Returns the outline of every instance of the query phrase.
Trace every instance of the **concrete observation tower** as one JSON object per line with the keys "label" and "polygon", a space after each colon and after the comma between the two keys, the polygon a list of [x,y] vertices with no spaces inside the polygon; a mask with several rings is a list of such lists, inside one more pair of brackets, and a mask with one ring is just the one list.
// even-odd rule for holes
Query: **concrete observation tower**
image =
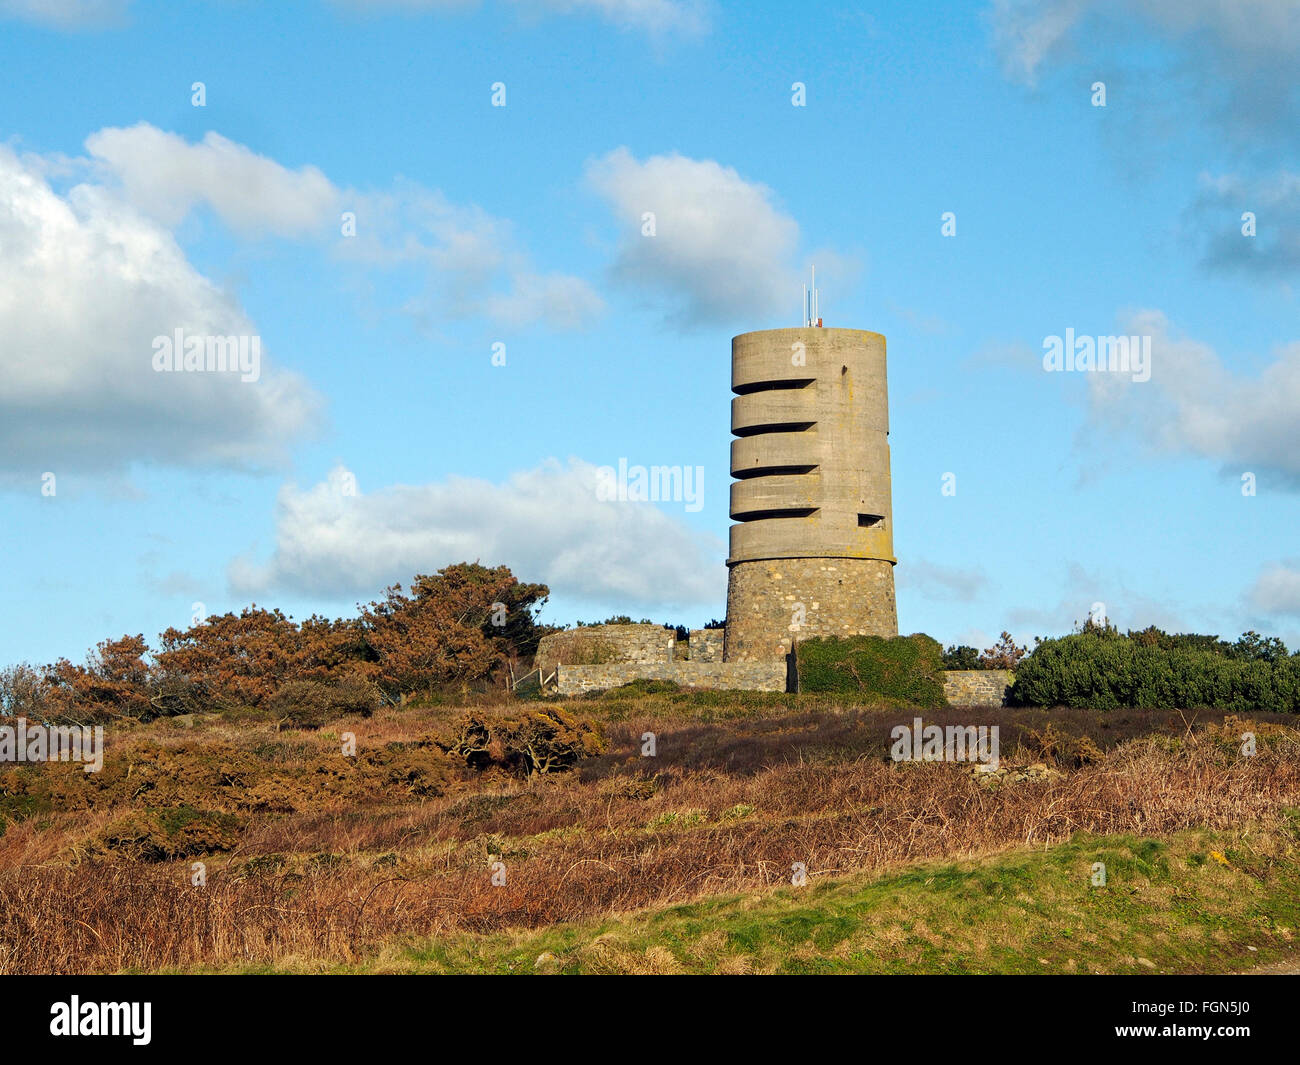
{"label": "concrete observation tower", "polygon": [[803,327],[749,332],[732,339],[732,370],[731,519],[724,661],[768,661],[786,656],[796,641],[817,636],[897,635],[894,570],[885,336],[869,331],[822,327],[816,287],[805,289]]}

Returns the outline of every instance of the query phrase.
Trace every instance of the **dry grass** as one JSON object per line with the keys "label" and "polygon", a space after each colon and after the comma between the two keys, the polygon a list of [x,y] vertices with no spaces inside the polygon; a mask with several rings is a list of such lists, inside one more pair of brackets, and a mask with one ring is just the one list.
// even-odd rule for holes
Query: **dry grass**
{"label": "dry grass", "polygon": [[[339,725],[330,733],[277,733],[269,726],[200,722],[190,729],[163,723],[115,735],[102,775],[56,765],[0,773],[0,792],[27,812],[0,837],[0,973],[75,973],[259,965],[333,967],[370,959],[408,938],[532,929],[789,883],[791,863],[803,862],[814,879],[877,872],[922,862],[1059,844],[1079,832],[1163,837],[1188,828],[1227,830],[1275,821],[1286,807],[1300,805],[1300,735],[1282,724],[1182,720],[1179,715],[1102,715],[1013,710],[924,714],[927,722],[1001,723],[1004,761],[1040,761],[1042,728],[1051,719],[1059,735],[1089,736],[1101,758],[1048,779],[990,790],[959,766],[887,762],[888,729],[912,714],[836,710],[790,713],[778,700],[718,724],[718,702],[669,699],[617,706],[608,752],[575,774],[525,781],[455,767],[429,741],[449,720],[445,711],[391,713]],[[142,818],[156,847],[127,846],[121,828]],[[351,764],[338,755],[337,732],[356,731],[361,756]],[[1235,737],[1248,726],[1261,737],[1256,757],[1238,756]],[[658,757],[640,758],[640,735],[657,732]],[[206,887],[191,886],[191,861],[206,863]],[[218,816],[236,819],[228,842],[212,829]],[[672,969],[671,956],[645,957],[647,972]],[[505,862],[506,886],[492,885],[490,862]],[[586,700],[580,712],[597,716],[601,703]]]}

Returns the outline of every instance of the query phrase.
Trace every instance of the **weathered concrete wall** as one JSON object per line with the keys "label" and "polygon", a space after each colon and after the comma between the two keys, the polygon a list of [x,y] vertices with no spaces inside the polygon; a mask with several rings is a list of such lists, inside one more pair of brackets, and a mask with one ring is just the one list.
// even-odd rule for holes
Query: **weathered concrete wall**
{"label": "weathered concrete wall", "polygon": [[860,330],[825,328],[760,330],[732,338],[732,423],[731,472],[729,576],[725,661],[777,659],[789,652],[792,639],[820,636],[897,635],[893,574],[892,511],[885,336]]}
{"label": "weathered concrete wall", "polygon": [[786,665],[784,661],[772,662],[734,663],[688,661],[657,664],[618,663],[595,665],[560,665],[558,672],[558,690],[561,695],[572,695],[590,691],[614,688],[638,679],[666,680],[675,682],[685,688],[754,690],[784,692],[786,688]]}
{"label": "weathered concrete wall", "polygon": [[950,705],[992,707],[1004,705],[1007,691],[1014,678],[1014,672],[1009,670],[949,670],[944,672],[944,694]]}
{"label": "weathered concrete wall", "polygon": [[718,628],[711,629],[689,630],[689,650],[690,660],[694,662],[719,662],[723,660],[725,630]]}
{"label": "weathered concrete wall", "polygon": [[672,661],[676,633],[654,624],[587,626],[550,634],[540,640],[534,664],[549,674],[560,664],[587,665],[618,663],[668,663]]}
{"label": "weathered concrete wall", "polygon": [[833,558],[794,558],[735,563],[729,570],[725,660],[729,662],[770,660],[784,657],[791,650],[791,639],[861,635],[896,636],[897,626],[892,564],[884,560]]}
{"label": "weathered concrete wall", "polygon": [[878,333],[842,328],[767,329],[741,334],[732,339],[732,434],[731,517],[729,563],[783,557],[843,557],[894,561],[893,550],[885,337]]}

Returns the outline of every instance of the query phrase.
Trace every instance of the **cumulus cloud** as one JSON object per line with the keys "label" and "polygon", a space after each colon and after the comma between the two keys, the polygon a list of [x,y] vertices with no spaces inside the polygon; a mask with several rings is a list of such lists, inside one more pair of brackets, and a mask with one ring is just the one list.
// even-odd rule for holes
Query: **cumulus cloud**
{"label": "cumulus cloud", "polygon": [[[1300,272],[1300,172],[1283,171],[1267,178],[1253,179],[1236,175],[1202,176],[1200,195],[1188,211],[1189,219],[1204,247],[1202,264],[1211,269],[1239,271],[1258,276],[1281,277]],[[1244,235],[1242,214],[1248,211],[1255,215],[1256,235]]]}
{"label": "cumulus cloud", "polygon": [[309,165],[295,171],[211,131],[197,144],[143,122],[128,128],[104,128],[87,138],[85,147],[103,175],[120,184],[122,196],[131,204],[169,226],[177,225],[197,204],[209,206],[227,225],[244,235],[272,234],[289,237],[316,234],[338,219],[341,194],[318,168]]}
{"label": "cumulus cloud", "polygon": [[518,577],[546,582],[554,595],[639,609],[721,602],[725,589],[722,562],[726,548],[653,504],[600,500],[597,489],[597,467],[575,459],[565,465],[553,459],[536,468],[514,474],[504,484],[457,476],[434,484],[387,487],[371,493],[348,494],[356,479],[343,467],[334,468],[325,481],[307,489],[285,484],[278,497],[276,543],[269,560],[236,559],[228,574],[234,592],[251,595],[283,591],[333,598],[374,595],[383,586],[463,560],[509,565]]}
{"label": "cumulus cloud", "polygon": [[603,311],[604,303],[587,281],[568,274],[540,271],[515,236],[512,224],[474,205],[454,204],[440,192],[408,181],[398,181],[390,191],[355,194],[347,204],[356,217],[357,234],[337,244],[339,257],[373,269],[417,268],[425,279],[420,292],[406,303],[406,310],[417,318],[460,319],[481,316],[507,327],[519,328],[539,322],[556,329],[578,329]]}
{"label": "cumulus cloud", "polygon": [[[790,306],[799,286],[790,264],[800,235],[797,223],[774,205],[772,191],[765,185],[745,180],[733,169],[710,160],[696,160],[673,153],[640,160],[621,147],[587,165],[587,181],[607,201],[620,221],[621,241],[613,273],[621,282],[661,290],[680,301],[679,321],[690,324],[769,316],[774,306]],[[645,214],[654,214],[654,236],[645,235]]]}
{"label": "cumulus cloud", "polygon": [[[359,237],[336,243],[364,267],[412,266],[422,292],[407,305],[413,313],[451,317],[482,316],[498,324],[521,327],[540,322],[562,329],[579,326],[602,310],[601,300],[583,279],[536,269],[505,221],[412,184],[373,194],[342,192],[314,166],[293,170],[213,133],[196,143],[145,124],[102,130],[88,137],[85,159],[18,154],[0,146],[0,410],[0,476],[27,478],[44,472],[122,473],[134,462],[197,468],[263,469],[281,464],[289,447],[320,425],[322,400],[301,377],[274,367],[275,344],[263,338],[235,297],[194,269],[170,229],[201,204],[238,233],[324,240],[344,201],[358,212]],[[154,339],[176,334],[193,337],[256,337],[262,354],[258,381],[245,381],[233,373],[159,373],[153,368]]]}
{"label": "cumulus cloud", "polygon": [[1300,340],[1276,348],[1271,361],[1253,376],[1231,372],[1209,345],[1179,335],[1160,310],[1141,310],[1120,323],[1123,335],[1151,336],[1151,378],[1145,383],[1134,382],[1129,375],[1110,373],[1089,374],[1091,416],[1101,425],[1139,433],[1168,453],[1192,455],[1215,460],[1233,472],[1275,472],[1289,488],[1300,489],[1300,448],[1295,447],[1300,419]]}
{"label": "cumulus cloud", "polygon": [[344,210],[355,216],[356,235],[334,241],[339,258],[370,269],[413,268],[420,276],[419,292],[404,307],[416,319],[486,317],[499,326],[520,328],[540,323],[559,329],[578,328],[602,311],[604,303],[586,281],[570,275],[539,270],[517,240],[512,225],[477,206],[453,203],[437,190],[399,179],[390,189],[374,191],[342,190],[314,165],[293,169],[211,131],[196,144],[144,122],[128,128],[106,128],[87,137],[88,167],[95,177],[138,211],[172,228],[198,207],[210,208],[221,222],[246,239],[267,236],[324,241],[339,237]]}
{"label": "cumulus cloud", "polygon": [[1283,615],[1300,617],[1300,562],[1293,562],[1289,564],[1277,563],[1264,570],[1259,576],[1247,595],[1248,602],[1255,609],[1272,616]]}
{"label": "cumulus cloud", "polygon": [[153,371],[153,339],[182,329],[187,335],[257,336],[256,327],[231,296],[195,270],[168,231],[99,185],[79,184],[63,195],[50,186],[38,160],[22,159],[0,146],[0,350],[0,473],[30,476],[44,472],[120,471],[133,462],[196,467],[256,468],[278,463],[287,444],[309,430],[317,420],[319,398],[300,377],[269,366],[270,343],[264,345],[260,379],[249,383],[230,373],[161,373]]}

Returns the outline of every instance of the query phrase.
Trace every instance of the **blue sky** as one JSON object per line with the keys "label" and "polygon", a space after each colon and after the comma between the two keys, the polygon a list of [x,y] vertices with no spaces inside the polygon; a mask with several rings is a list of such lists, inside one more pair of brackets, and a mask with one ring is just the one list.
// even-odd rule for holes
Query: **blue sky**
{"label": "blue sky", "polygon": [[[1118,624],[1235,634],[1252,627],[1300,645],[1300,90],[1300,6],[1283,0],[1008,0],[991,3],[697,3],[673,0],[440,0],[168,4],[121,0],[0,1],[0,584],[0,660],[77,658],[104,636],[159,630],[257,601],[295,614],[346,614],[391,583],[470,557],[551,585],[550,621],[624,614],[697,625],[725,611],[730,336],[798,323],[801,282],[816,263],[825,322],[888,336],[899,628],[985,646],[1005,627],[1023,639],[1066,631],[1099,601]],[[151,341],[176,329],[261,338],[260,379],[153,372]],[[1043,370],[1043,339],[1064,333],[1151,336],[1151,380]],[[703,467],[703,506],[599,501],[594,468],[619,462]]]}

